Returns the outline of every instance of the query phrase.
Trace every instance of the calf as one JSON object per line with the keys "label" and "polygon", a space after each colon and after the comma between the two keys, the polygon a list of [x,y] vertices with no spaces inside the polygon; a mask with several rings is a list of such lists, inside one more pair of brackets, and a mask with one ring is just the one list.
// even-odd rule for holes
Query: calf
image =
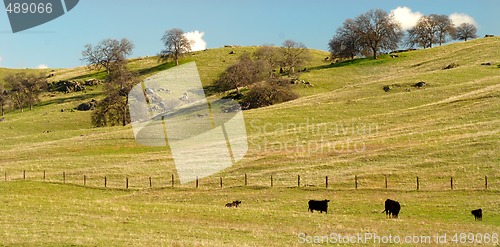
{"label": "calf", "polygon": [[320,211],[320,213],[324,212],[327,213],[328,209],[328,204],[329,200],[320,200],[322,201],[314,200],[309,200],[308,204],[309,206],[308,211],[310,211],[312,213],[314,210],[319,211]]}
{"label": "calf", "polygon": [[400,211],[401,206],[400,206],[399,202],[389,199],[388,198],[385,202],[385,209],[382,213],[386,212],[386,217],[389,217],[398,218],[398,215]]}
{"label": "calf", "polygon": [[236,200],[236,201],[231,202],[233,203],[228,203],[224,206],[229,207],[235,207],[237,208],[241,203],[241,201]]}
{"label": "calf", "polygon": [[482,221],[482,209],[475,209],[477,210],[472,210],[471,212],[473,216],[474,214],[475,220],[479,220]]}

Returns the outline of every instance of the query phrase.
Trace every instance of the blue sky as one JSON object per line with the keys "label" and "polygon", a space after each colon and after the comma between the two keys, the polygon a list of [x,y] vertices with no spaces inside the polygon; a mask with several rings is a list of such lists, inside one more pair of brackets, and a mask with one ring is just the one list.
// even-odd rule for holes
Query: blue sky
{"label": "blue sky", "polygon": [[132,57],[155,55],[163,48],[160,39],[166,29],[180,28],[186,32],[198,31],[204,33],[203,38],[208,48],[214,48],[226,45],[252,45],[273,44],[280,45],[285,39],[292,39],[303,43],[310,48],[326,50],[328,41],[346,18],[353,18],[371,9],[380,8],[389,12],[400,7],[399,18],[407,22],[413,17],[435,13],[448,15],[459,13],[455,17],[474,21],[478,26],[478,35],[491,34],[500,35],[500,3],[496,0],[413,0],[354,0],[346,1],[324,0],[255,0],[251,1],[201,0],[174,1],[166,0],[148,0],[144,1],[120,0],[80,0],[79,4],[72,10],[59,18],[31,29],[13,34],[4,7],[0,7],[0,67],[19,68],[33,68],[43,65],[56,68],[72,67],[83,65],[80,59],[84,44],[95,44],[103,39],[110,38],[120,39],[127,38],[136,45]]}

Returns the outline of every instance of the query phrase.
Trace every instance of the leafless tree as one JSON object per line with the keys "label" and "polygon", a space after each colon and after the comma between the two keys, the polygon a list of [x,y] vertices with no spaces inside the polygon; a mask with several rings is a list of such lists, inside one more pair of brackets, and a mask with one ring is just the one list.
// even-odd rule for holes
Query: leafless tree
{"label": "leafless tree", "polygon": [[107,79],[108,83],[106,84],[105,93],[106,97],[102,100],[98,102],[96,108],[91,117],[93,125],[97,127],[120,125],[124,126],[130,122],[130,115],[128,107],[128,94],[134,85],[135,85],[139,82],[137,76],[131,72],[127,70],[126,65],[123,61],[119,63],[114,63],[111,67],[110,73]]}
{"label": "leafless tree", "polygon": [[4,89],[4,88],[0,83],[0,106],[1,116],[3,117],[5,114],[5,108],[7,104],[9,98],[8,91]]}
{"label": "leafless tree", "polygon": [[431,48],[435,42],[437,30],[437,23],[435,19],[431,16],[421,16],[414,27],[408,30],[408,40],[407,42],[410,47],[417,45],[423,48]]}
{"label": "leafless tree", "polygon": [[98,43],[95,47],[90,44],[85,45],[85,49],[82,53],[83,58],[81,59],[88,64],[89,68],[98,70],[104,67],[109,75],[111,67],[114,63],[120,62],[125,60],[127,56],[131,54],[134,47],[133,43],[124,38],[120,41],[113,39],[105,39]]}
{"label": "leafless tree", "polygon": [[281,64],[286,70],[290,74],[294,74],[296,67],[300,66],[310,59],[309,51],[304,44],[291,40],[284,41],[280,50],[281,52]]}
{"label": "leafless tree", "polygon": [[236,63],[230,66],[224,71],[216,82],[216,86],[222,91],[234,89],[239,93],[240,87],[246,86],[251,84],[268,78],[268,72],[270,67],[262,60],[254,60],[247,54],[245,54],[240,57]]}
{"label": "leafless tree", "polygon": [[447,41],[447,37],[452,37],[455,33],[455,27],[453,23],[450,18],[446,15],[443,15],[433,14],[432,17],[436,22],[437,36],[437,42],[440,46]]}
{"label": "leafless tree", "polygon": [[32,110],[34,104],[40,101],[39,97],[42,92],[47,89],[47,85],[46,76],[43,74],[27,74],[23,72],[18,73],[6,76],[4,80],[7,82],[11,89],[10,94],[15,108],[22,109],[28,104],[30,110]]}
{"label": "leafless tree", "polygon": [[283,79],[272,79],[267,81],[262,81],[252,86],[248,93],[243,100],[242,105],[244,109],[258,108],[280,103],[296,99],[299,96],[294,92],[292,91],[289,80]]}
{"label": "leafless tree", "polygon": [[258,61],[259,60],[263,61],[268,64],[267,65],[270,71],[270,75],[272,78],[274,74],[271,70],[276,69],[280,62],[280,55],[279,48],[272,45],[264,45],[259,48],[258,48],[254,54],[254,55]]}
{"label": "leafless tree", "polygon": [[352,59],[361,52],[362,48],[360,43],[360,39],[356,31],[356,25],[353,19],[348,19],[344,21],[343,26],[338,28],[334,37],[330,40],[329,44],[329,49],[331,53],[332,58],[348,58]]}
{"label": "leafless tree", "polygon": [[466,23],[462,23],[462,24],[458,26],[456,30],[455,39],[467,41],[469,39],[477,38],[477,28],[474,24]]}
{"label": "leafless tree", "polygon": [[165,49],[161,51],[160,56],[161,59],[166,59],[173,58],[177,65],[179,64],[178,61],[181,56],[186,53],[191,51],[192,42],[186,38],[183,30],[176,28],[166,31],[161,40],[164,43]]}
{"label": "leafless tree", "polygon": [[402,27],[400,23],[396,21],[393,15],[389,15],[386,11],[379,9],[371,10],[355,18],[355,23],[357,35],[359,36],[361,45],[364,47],[369,48],[372,52],[374,59],[377,59],[377,54],[382,50],[392,50],[397,48],[403,37]]}
{"label": "leafless tree", "polygon": [[432,14],[428,16],[423,16],[419,18],[416,25],[412,28],[408,30],[407,42],[408,46],[412,47],[416,45],[424,48],[432,48],[432,44],[437,44],[441,45],[446,42],[446,38],[454,33],[454,27],[451,21],[448,16],[444,15]]}

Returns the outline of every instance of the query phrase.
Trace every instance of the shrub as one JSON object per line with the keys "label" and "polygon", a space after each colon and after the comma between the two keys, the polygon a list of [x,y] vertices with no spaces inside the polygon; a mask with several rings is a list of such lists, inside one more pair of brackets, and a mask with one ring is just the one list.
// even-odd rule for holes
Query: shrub
{"label": "shrub", "polygon": [[244,109],[250,109],[254,108],[263,107],[288,101],[298,98],[298,95],[292,91],[288,80],[278,79],[274,80],[268,81],[263,81],[258,83],[253,86],[243,100],[242,103]]}

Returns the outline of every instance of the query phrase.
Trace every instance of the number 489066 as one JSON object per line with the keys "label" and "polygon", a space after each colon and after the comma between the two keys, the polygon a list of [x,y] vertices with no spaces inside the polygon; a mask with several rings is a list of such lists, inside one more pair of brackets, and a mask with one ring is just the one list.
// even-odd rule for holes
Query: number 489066
{"label": "number 489066", "polygon": [[6,12],[10,14],[12,13],[17,14],[44,14],[44,13],[48,14],[52,13],[52,4],[50,3],[9,3],[6,8]]}
{"label": "number 489066", "polygon": [[474,244],[479,243],[490,244],[498,244],[499,242],[499,237],[497,233],[483,233],[485,234],[479,233],[476,234],[472,233],[456,233],[452,236],[451,241],[452,243],[461,244]]}

